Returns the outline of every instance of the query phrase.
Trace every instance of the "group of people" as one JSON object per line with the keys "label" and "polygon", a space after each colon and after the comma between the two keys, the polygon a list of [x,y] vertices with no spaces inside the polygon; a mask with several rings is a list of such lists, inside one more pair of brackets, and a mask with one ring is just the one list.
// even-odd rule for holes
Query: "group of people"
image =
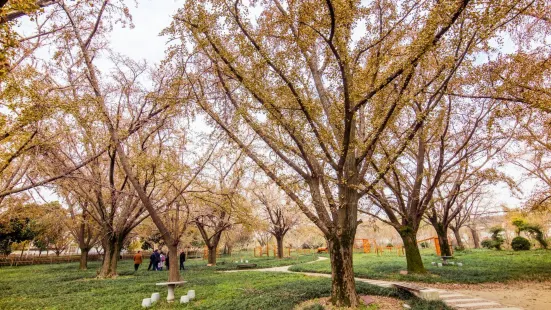
{"label": "group of people", "polygon": [[[151,253],[150,259],[150,263],[148,267],[148,271],[162,271],[165,265],[167,270],[169,269],[169,256],[161,252],[156,248],[152,254]],[[141,264],[143,263],[143,258],[140,250],[134,257],[134,266],[136,272]],[[180,266],[180,270],[185,270],[184,265],[185,259],[186,261],[186,256],[184,251],[182,251],[179,256]]]}

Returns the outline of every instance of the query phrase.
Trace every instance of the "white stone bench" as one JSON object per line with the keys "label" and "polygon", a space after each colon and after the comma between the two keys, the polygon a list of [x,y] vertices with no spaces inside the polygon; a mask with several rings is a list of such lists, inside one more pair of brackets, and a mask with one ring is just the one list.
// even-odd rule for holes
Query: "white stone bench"
{"label": "white stone bench", "polygon": [[167,286],[168,288],[167,302],[171,303],[172,302],[173,302],[175,298],[174,295],[174,290],[177,285],[180,285],[186,283],[186,281],[176,281],[174,282],[168,282],[156,283],[157,286]]}

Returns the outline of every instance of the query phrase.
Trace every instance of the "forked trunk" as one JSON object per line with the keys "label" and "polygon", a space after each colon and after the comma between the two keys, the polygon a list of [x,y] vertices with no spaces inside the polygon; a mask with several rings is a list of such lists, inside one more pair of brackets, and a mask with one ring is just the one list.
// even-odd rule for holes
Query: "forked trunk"
{"label": "forked trunk", "polygon": [[82,270],[87,270],[87,265],[88,259],[89,249],[85,248],[81,248],[80,261],[79,269]]}
{"label": "forked trunk", "polygon": [[359,306],[359,298],[356,291],[353,267],[353,242],[342,242],[342,238],[335,237],[328,239],[328,248],[330,256],[332,275],[332,279],[331,300],[334,305],[340,307],[350,307],[355,308]]}
{"label": "forked trunk", "polygon": [[99,278],[112,278],[117,276],[117,269],[121,248],[121,243],[115,238],[105,240],[104,245],[104,250],[103,261],[97,276]]}
{"label": "forked trunk", "polygon": [[283,244],[283,236],[276,236],[277,248],[277,257],[281,259],[282,258],[284,257]]}
{"label": "forked trunk", "polygon": [[472,227],[469,227],[470,231],[472,235],[474,246],[475,249],[479,249],[480,247],[480,242],[478,233],[476,229]]}
{"label": "forked trunk", "polygon": [[462,241],[460,233],[460,229],[456,229],[452,227],[452,230],[454,234],[457,244],[458,248],[464,248],[464,245]]}
{"label": "forked trunk", "polygon": [[180,273],[179,270],[179,258],[177,248],[177,246],[171,245],[173,246],[168,246],[169,266],[169,276],[168,281],[171,282],[180,281],[181,279]]}
{"label": "forked trunk", "polygon": [[424,267],[419,249],[417,244],[416,235],[416,231],[409,227],[403,227],[398,231],[402,239],[404,246],[407,264],[407,269],[408,273],[426,273],[426,269]]}
{"label": "forked trunk", "polygon": [[216,265],[217,254],[216,251],[216,246],[210,246],[212,247],[208,247],[208,264],[212,265]]}

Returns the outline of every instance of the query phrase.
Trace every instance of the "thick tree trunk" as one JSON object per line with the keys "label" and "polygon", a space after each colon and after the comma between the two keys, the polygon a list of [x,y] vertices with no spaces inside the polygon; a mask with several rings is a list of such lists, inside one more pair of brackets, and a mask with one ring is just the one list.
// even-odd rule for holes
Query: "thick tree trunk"
{"label": "thick tree trunk", "polygon": [[216,246],[210,246],[212,247],[208,247],[208,264],[212,265],[216,265],[217,255],[216,250]]}
{"label": "thick tree trunk", "polygon": [[169,271],[169,276],[168,281],[170,282],[181,281],[181,278],[179,270],[179,258],[178,253],[177,246],[171,245],[172,246],[168,246],[169,266],[168,265]]}
{"label": "thick tree trunk", "polygon": [[281,259],[284,255],[283,244],[283,240],[284,236],[280,235],[282,236],[276,236],[277,248],[277,257]]}
{"label": "thick tree trunk", "polygon": [[452,230],[454,234],[457,244],[458,248],[464,248],[464,245],[461,239],[460,230],[461,229],[456,229],[452,227]]}
{"label": "thick tree trunk", "polygon": [[117,238],[110,238],[104,241],[104,250],[103,261],[97,276],[99,278],[112,278],[117,276],[117,269],[121,248],[122,242],[119,242]]}
{"label": "thick tree trunk", "polygon": [[398,231],[401,237],[403,242],[406,256],[407,265],[407,269],[408,273],[426,273],[421,256],[417,243],[416,236],[417,232],[410,227],[403,227]]}
{"label": "thick tree trunk", "polygon": [[82,270],[87,270],[87,266],[89,249],[85,248],[81,248],[80,261],[79,269]]}
{"label": "thick tree trunk", "polygon": [[443,223],[432,221],[431,222],[433,226],[436,231],[438,238],[442,256],[451,256],[450,244],[448,238],[447,232],[448,228],[448,226],[443,224]]}
{"label": "thick tree trunk", "polygon": [[472,235],[474,246],[475,249],[479,249],[480,247],[480,242],[478,233],[475,227],[469,227],[470,231]]}
{"label": "thick tree trunk", "polygon": [[359,299],[356,291],[355,284],[353,266],[353,237],[351,242],[346,240],[347,238],[339,238],[335,236],[331,238],[327,238],[331,264],[332,276],[332,289],[331,298],[333,305],[341,307],[350,307],[354,308],[359,306]]}

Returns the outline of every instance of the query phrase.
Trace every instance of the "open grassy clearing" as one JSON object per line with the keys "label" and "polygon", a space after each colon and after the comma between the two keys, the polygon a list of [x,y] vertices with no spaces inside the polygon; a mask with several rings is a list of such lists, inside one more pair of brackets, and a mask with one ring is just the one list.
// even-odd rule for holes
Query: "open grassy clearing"
{"label": "open grassy clearing", "polygon": [[[257,269],[283,266],[296,265],[317,260],[319,255],[293,255],[289,258],[277,259],[273,257],[254,257],[251,252],[238,252],[231,257],[223,256],[217,260],[217,265],[212,268],[218,270],[236,270],[242,259],[244,264],[246,259],[250,264],[257,264]],[[206,264],[206,260],[192,260],[193,264],[200,262],[199,264]],[[238,260],[238,264],[234,262]],[[148,259],[145,260],[149,263]]]}
{"label": "open grassy clearing", "polygon": [[[400,275],[398,271],[406,269],[406,260],[404,256],[400,257],[393,253],[387,253],[379,257],[375,254],[354,254],[354,273],[359,277],[377,279],[388,279],[406,281],[417,281],[431,283],[471,283],[502,282],[512,280],[542,281],[551,278],[551,251],[545,250],[527,251],[521,252],[505,251],[475,250],[455,253],[455,262],[462,262],[464,266],[445,266],[441,268],[431,265],[431,262],[440,262],[439,258],[431,251],[425,250],[422,255],[424,264],[430,275]],[[300,271],[330,273],[330,266],[327,260],[313,263],[295,266],[290,269],[294,271]]]}
{"label": "open grassy clearing", "polygon": [[[132,261],[124,261],[120,263],[118,279],[102,280],[95,279],[95,274],[99,264],[95,262],[90,264],[90,270],[78,272],[76,263],[67,264],[0,268],[0,309],[140,309],[141,300],[156,292],[161,292],[161,301],[151,309],[170,309],[175,308],[198,309],[291,309],[297,304],[307,300],[330,295],[330,279],[305,276],[298,274],[254,272],[234,273],[220,273],[214,268],[206,267],[203,260],[193,260],[186,264],[187,270],[183,273],[184,279],[189,282],[183,287],[175,289],[177,299],[189,289],[196,290],[197,300],[188,306],[166,303],[166,288],[159,289],[154,283],[166,281],[168,272],[151,272],[146,270],[147,264],[142,265],[137,274],[133,273]],[[406,300],[415,309],[448,309],[439,302],[427,302],[416,299],[408,300],[411,296],[404,295],[393,289],[389,289],[358,283],[358,291],[362,294],[388,296]],[[265,257],[265,263],[271,266],[282,263],[274,259],[269,263]],[[229,262],[216,268],[230,267]]]}

